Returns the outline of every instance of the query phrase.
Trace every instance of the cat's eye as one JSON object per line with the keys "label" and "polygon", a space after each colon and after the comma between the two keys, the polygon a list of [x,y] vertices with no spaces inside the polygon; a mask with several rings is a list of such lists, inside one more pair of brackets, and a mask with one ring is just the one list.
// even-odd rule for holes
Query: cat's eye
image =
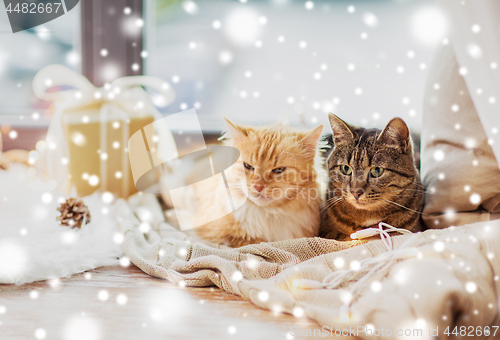
{"label": "cat's eye", "polygon": [[278,174],[280,174],[284,172],[286,168],[287,167],[282,167],[274,169],[273,168],[272,172]]}
{"label": "cat's eye", "polygon": [[352,173],[352,169],[347,165],[341,165],[340,168],[341,173],[347,176],[348,176]]}
{"label": "cat's eye", "polygon": [[253,169],[254,171],[254,167],[246,163],[243,163],[245,168],[248,170],[252,171]]}
{"label": "cat's eye", "polygon": [[381,176],[384,171],[384,168],[378,167],[374,167],[370,169],[370,173],[372,177],[377,178]]}

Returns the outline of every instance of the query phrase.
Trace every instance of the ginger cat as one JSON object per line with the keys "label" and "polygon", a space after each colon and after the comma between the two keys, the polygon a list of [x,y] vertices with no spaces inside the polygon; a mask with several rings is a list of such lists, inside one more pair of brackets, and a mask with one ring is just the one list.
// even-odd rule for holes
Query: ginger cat
{"label": "ginger cat", "polygon": [[214,189],[210,200],[204,203],[203,212],[210,214],[210,211],[220,213],[221,209],[227,213],[224,217],[196,228],[197,235],[214,242],[234,247],[238,247],[254,243],[285,240],[296,238],[317,236],[319,230],[320,220],[319,208],[322,196],[321,189],[322,184],[318,174],[322,167],[318,144],[322,129],[321,125],[311,131],[301,131],[277,125],[264,127],[249,127],[237,125],[227,121],[229,138],[228,144],[238,149],[241,153],[239,160],[233,166],[234,170],[227,180],[232,199],[242,203],[234,212],[230,212],[225,195],[221,188]]}

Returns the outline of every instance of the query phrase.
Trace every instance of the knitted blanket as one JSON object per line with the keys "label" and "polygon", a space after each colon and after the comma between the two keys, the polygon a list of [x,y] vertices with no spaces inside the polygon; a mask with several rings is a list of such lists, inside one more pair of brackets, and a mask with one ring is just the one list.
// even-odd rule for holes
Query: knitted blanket
{"label": "knitted blanket", "polygon": [[[340,242],[318,238],[307,238],[245,246],[237,249],[214,247],[199,242],[161,221],[161,215],[156,213],[157,230],[148,232],[147,237],[139,229],[140,222],[133,212],[142,202],[134,206],[119,200],[117,204],[122,231],[126,234],[123,245],[125,253],[134,264],[150,275],[185,286],[208,286],[213,285],[244,298],[265,309],[309,317],[315,320],[331,335],[348,335],[376,339],[410,335],[416,338],[449,339],[448,333],[474,330],[474,339],[495,339],[500,338],[498,304],[500,261],[500,221],[482,222],[456,228],[427,231],[416,236],[406,235],[392,237],[394,249],[403,246],[411,239],[412,245],[407,252],[389,252],[381,239],[364,243]],[[335,289],[316,287],[333,273],[339,274],[336,284],[330,286]],[[366,261],[373,263],[372,270],[362,270]],[[296,329],[296,334],[305,335],[307,330]],[[305,289],[312,284],[314,289]],[[149,199],[150,210],[153,200]]]}

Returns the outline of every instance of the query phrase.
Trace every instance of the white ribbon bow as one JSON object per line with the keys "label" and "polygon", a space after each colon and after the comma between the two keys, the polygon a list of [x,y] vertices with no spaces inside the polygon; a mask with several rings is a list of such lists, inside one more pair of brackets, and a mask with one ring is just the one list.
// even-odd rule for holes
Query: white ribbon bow
{"label": "white ribbon bow", "polygon": [[[156,121],[161,120],[162,116],[151,102],[149,96],[142,87],[147,87],[156,90],[161,96],[161,106],[167,106],[175,100],[175,92],[169,83],[157,78],[148,76],[133,76],[119,78],[100,88],[95,87],[87,78],[64,66],[55,64],[45,67],[35,75],[32,86],[35,96],[43,100],[52,101],[55,107],[55,111],[47,133],[47,169],[50,176],[58,181],[60,189],[70,190],[65,183],[68,176],[67,162],[69,154],[62,126],[62,117],[68,108],[75,108],[84,107],[90,104],[97,104],[101,106],[102,120],[106,115],[106,108],[110,106],[117,106],[124,112],[146,113],[153,116]],[[176,146],[172,135],[166,124],[154,124],[161,129],[157,132],[159,136],[157,152],[159,156],[164,153],[169,154],[176,152]],[[57,91],[46,92],[55,86],[66,87]],[[123,182],[129,183],[125,177],[129,171],[124,174]],[[104,181],[102,181],[102,189],[105,189]],[[131,137],[124,134],[124,138]],[[127,144],[125,139],[123,145]]]}
{"label": "white ribbon bow", "polygon": [[[130,95],[133,90],[143,86],[155,89],[163,98],[161,106],[166,106],[172,103],[175,99],[175,92],[169,83],[157,78],[149,76],[133,76],[118,78],[110,83],[101,88],[97,88],[86,78],[80,74],[62,65],[54,64],[46,67],[41,70],[35,75],[32,86],[35,96],[43,100],[52,101],[61,101],[69,99],[80,105],[90,102],[101,101],[113,101],[121,106],[125,103],[132,104]],[[67,90],[52,92],[47,92],[47,90],[56,86],[65,86],[73,88]]]}

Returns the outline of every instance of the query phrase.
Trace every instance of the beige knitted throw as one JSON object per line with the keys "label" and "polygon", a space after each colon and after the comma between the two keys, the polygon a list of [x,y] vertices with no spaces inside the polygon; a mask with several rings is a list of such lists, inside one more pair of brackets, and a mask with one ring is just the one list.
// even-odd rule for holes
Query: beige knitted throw
{"label": "beige knitted throw", "polygon": [[[430,230],[420,234],[414,246],[418,249],[420,255],[396,261],[385,270],[375,272],[363,285],[359,294],[352,297],[348,293],[351,286],[364,274],[360,274],[336,289],[304,289],[294,286],[295,279],[322,280],[340,267],[345,270],[356,261],[374,257],[388,251],[381,240],[367,242],[353,247],[354,242],[346,243],[318,238],[308,238],[246,246],[238,249],[222,249],[195,242],[191,237],[161,222],[162,217],[157,213],[158,231],[149,232],[147,238],[140,231],[133,211],[138,205],[145,204],[154,210],[153,198],[148,198],[131,206],[123,201],[118,202],[122,231],[126,234],[123,246],[125,253],[134,264],[150,275],[188,286],[206,286],[215,285],[224,290],[238,295],[265,309],[308,316],[333,333],[347,331],[361,338],[380,339],[390,338],[389,329],[394,338],[404,332],[423,333],[418,339],[449,339],[444,333],[448,326],[450,334],[457,327],[489,328],[489,335],[475,335],[474,339],[498,339],[500,335],[493,326],[500,326],[498,301],[500,266],[500,221],[482,222],[460,227],[441,230]],[[352,299],[348,319],[342,317],[341,307],[347,300]],[[395,249],[412,235],[392,237]],[[439,336],[433,338],[437,329]]]}

